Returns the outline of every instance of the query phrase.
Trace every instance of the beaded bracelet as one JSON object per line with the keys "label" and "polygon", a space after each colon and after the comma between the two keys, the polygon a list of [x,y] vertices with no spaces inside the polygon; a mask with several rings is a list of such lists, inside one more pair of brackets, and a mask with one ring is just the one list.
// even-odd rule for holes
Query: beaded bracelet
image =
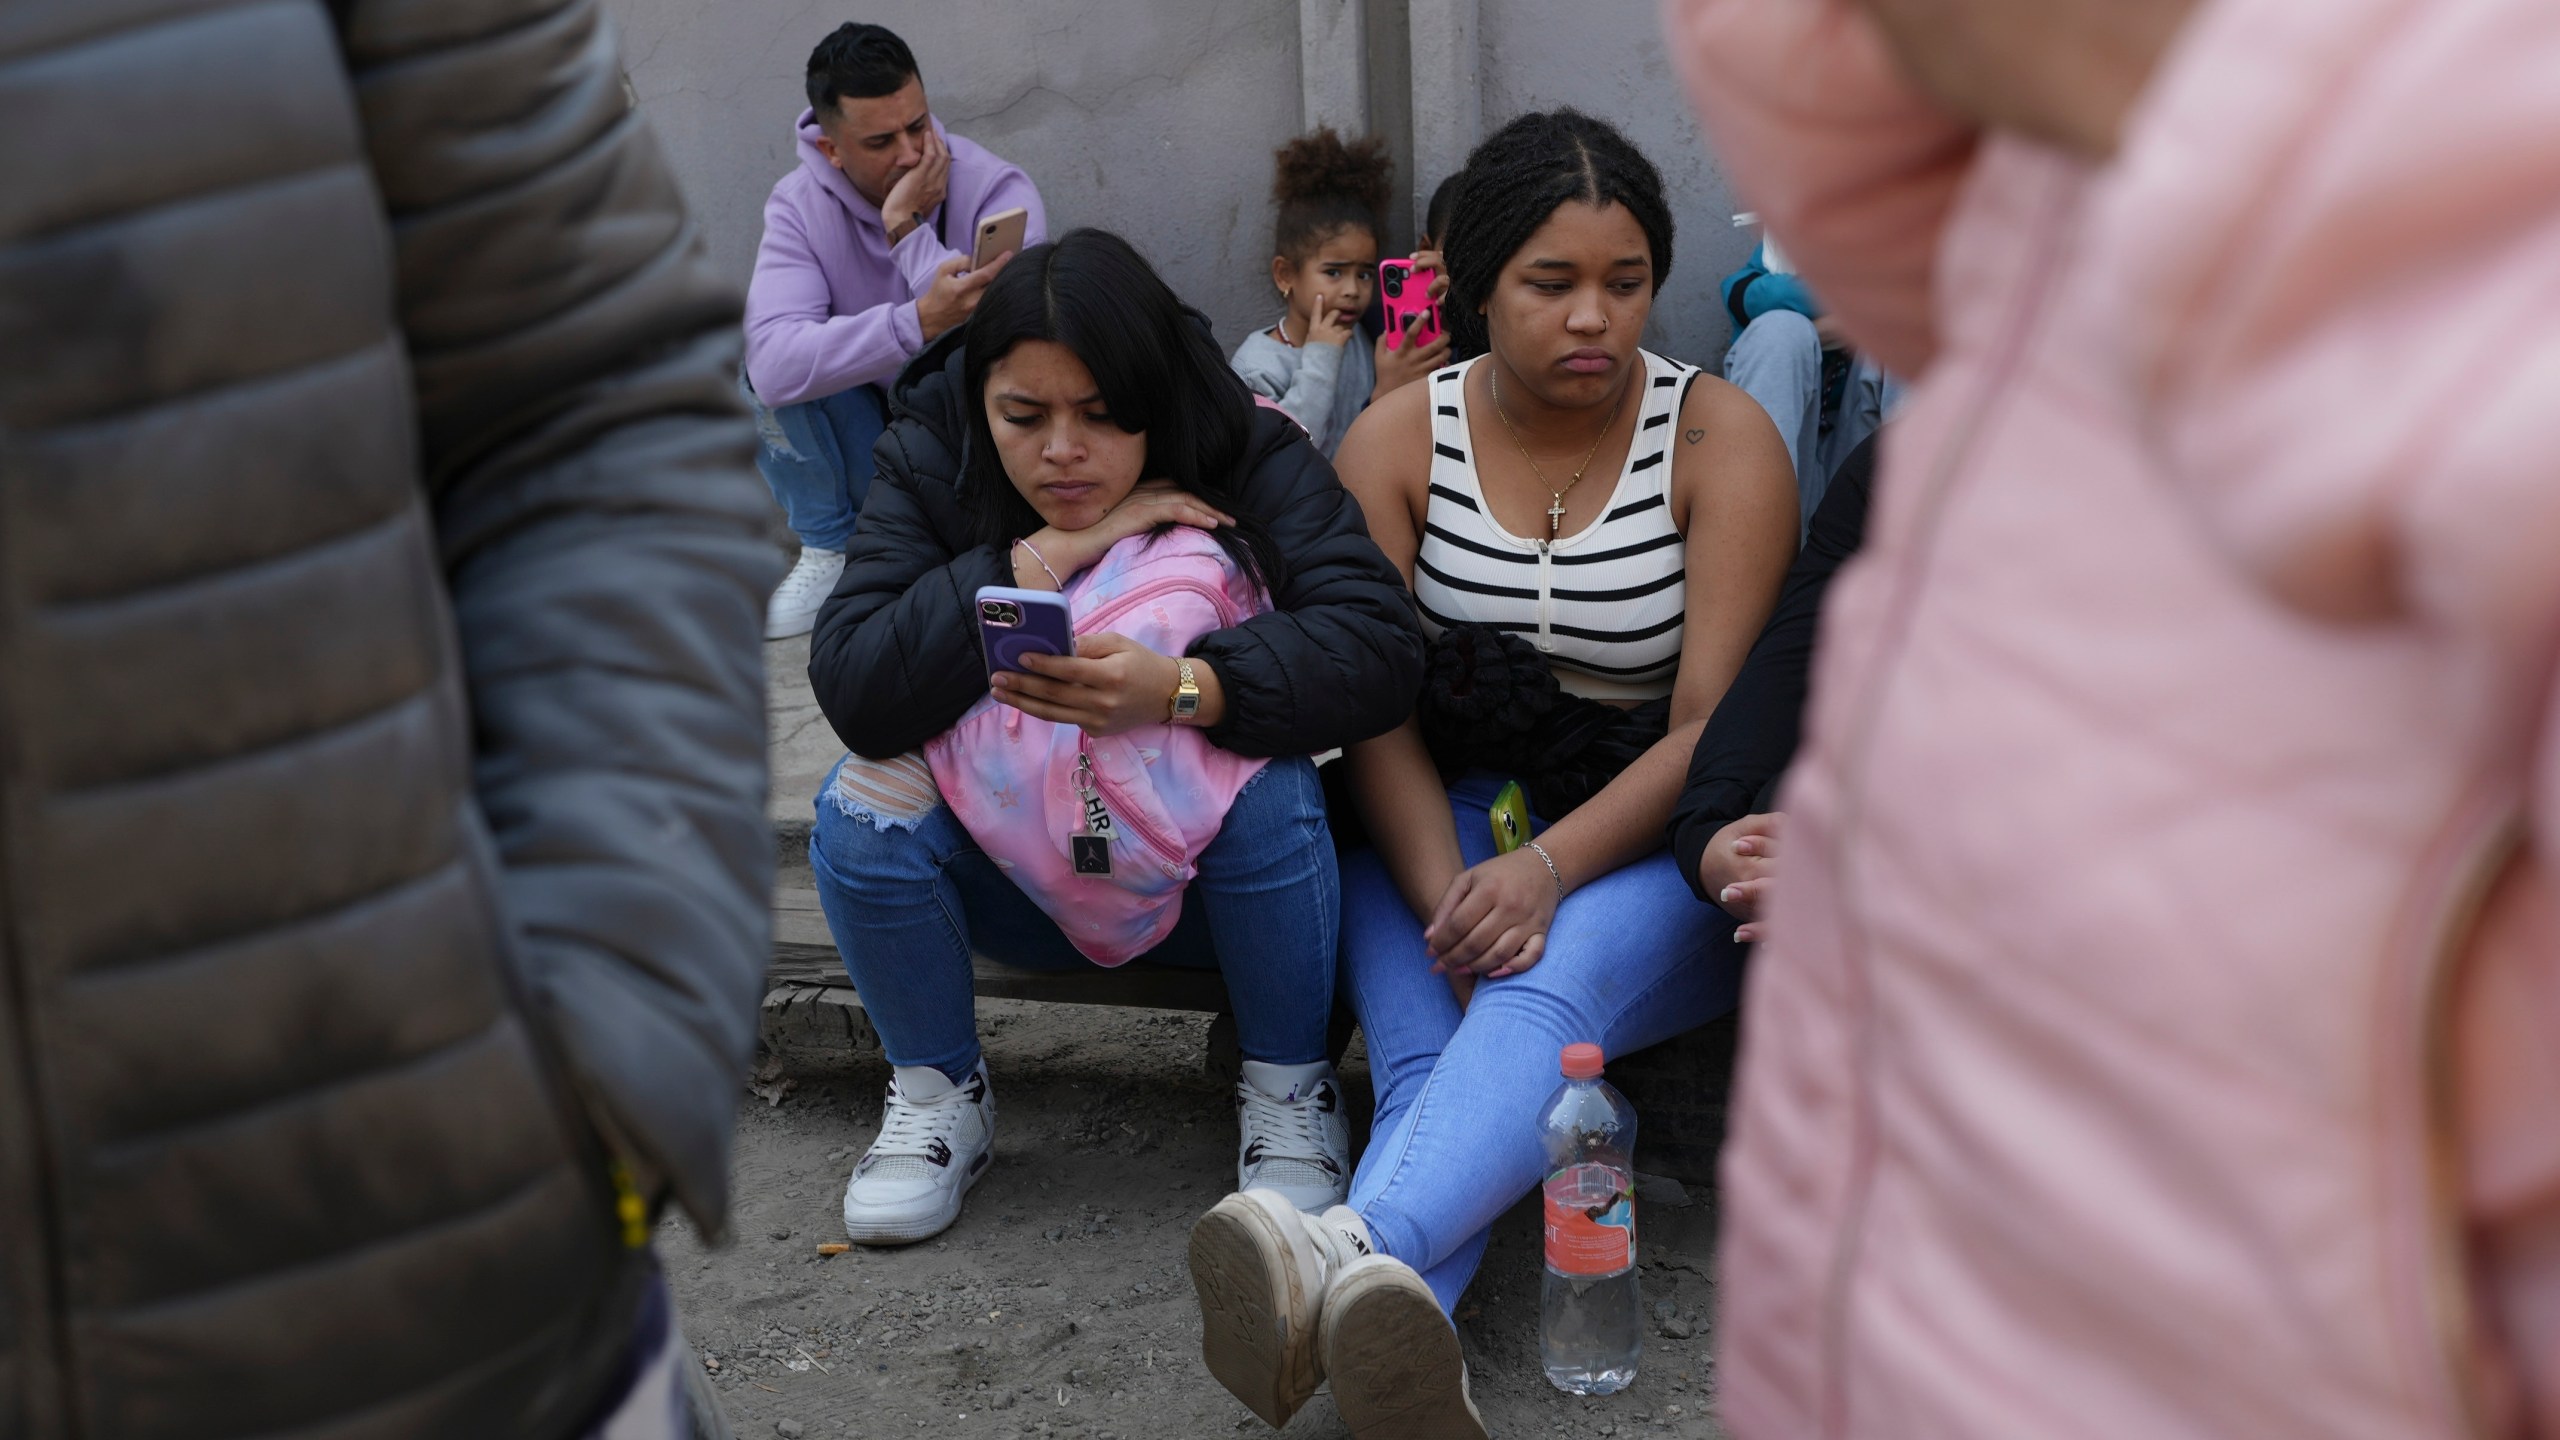
{"label": "beaded bracelet", "polygon": [[1014,542],[1017,547],[1031,554],[1042,570],[1047,573],[1061,593],[1064,589],[1064,582],[1035,547],[1025,537]]}

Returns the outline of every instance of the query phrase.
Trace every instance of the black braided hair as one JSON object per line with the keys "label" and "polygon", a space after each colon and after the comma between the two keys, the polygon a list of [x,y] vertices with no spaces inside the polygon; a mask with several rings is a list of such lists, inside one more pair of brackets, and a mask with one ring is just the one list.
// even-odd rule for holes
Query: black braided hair
{"label": "black braided hair", "polygon": [[1345,227],[1363,227],[1383,245],[1385,232],[1381,220],[1391,189],[1393,163],[1382,136],[1346,142],[1330,126],[1323,126],[1292,139],[1276,150],[1273,189],[1275,205],[1274,253],[1296,266]]}
{"label": "black braided hair", "polygon": [[1623,133],[1606,122],[1568,107],[1518,116],[1480,144],[1467,159],[1441,240],[1452,287],[1443,313],[1452,337],[1453,358],[1471,358],[1489,349],[1485,316],[1479,313],[1506,264],[1559,207],[1570,201],[1624,205],[1645,233],[1652,260],[1652,286],[1657,293],[1669,275],[1673,257],[1674,222],[1659,171]]}

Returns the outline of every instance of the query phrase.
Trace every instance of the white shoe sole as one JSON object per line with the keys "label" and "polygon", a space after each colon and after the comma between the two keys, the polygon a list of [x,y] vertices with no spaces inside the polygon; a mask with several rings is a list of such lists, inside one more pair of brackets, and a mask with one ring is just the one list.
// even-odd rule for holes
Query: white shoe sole
{"label": "white shoe sole", "polygon": [[764,630],[764,638],[769,641],[792,638],[812,632],[817,615],[815,609],[807,612],[786,616],[776,616],[769,611]]}
{"label": "white shoe sole", "polygon": [[1194,1225],[1189,1240],[1189,1262],[1202,1313],[1204,1364],[1224,1387],[1271,1427],[1280,1428],[1311,1398],[1321,1379],[1316,1367],[1315,1323],[1319,1297],[1308,1295],[1274,1216],[1239,1193],[1223,1199]]}
{"label": "white shoe sole", "polygon": [[1489,1434],[1467,1391],[1463,1354],[1456,1333],[1425,1282],[1411,1269],[1392,1260],[1375,1258],[1354,1263],[1335,1277],[1324,1300],[1319,1357],[1340,1414],[1355,1440],[1489,1440]]}
{"label": "white shoe sole", "polygon": [[849,1216],[845,1218],[845,1230],[850,1241],[867,1246],[893,1246],[917,1243],[937,1236],[952,1226],[961,1214],[967,1193],[992,1165],[992,1150],[981,1153],[959,1185],[949,1194],[947,1204],[939,1211],[923,1217],[859,1224]]}

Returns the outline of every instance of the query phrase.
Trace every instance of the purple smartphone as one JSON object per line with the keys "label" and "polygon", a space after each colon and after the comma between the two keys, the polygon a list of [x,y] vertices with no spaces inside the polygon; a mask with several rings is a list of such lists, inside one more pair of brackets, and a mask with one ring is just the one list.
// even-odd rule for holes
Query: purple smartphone
{"label": "purple smartphone", "polygon": [[1067,601],[1058,593],[1006,587],[981,587],[975,595],[982,646],[990,674],[998,670],[1023,671],[1021,657],[1028,654],[1073,655],[1075,650],[1071,616]]}

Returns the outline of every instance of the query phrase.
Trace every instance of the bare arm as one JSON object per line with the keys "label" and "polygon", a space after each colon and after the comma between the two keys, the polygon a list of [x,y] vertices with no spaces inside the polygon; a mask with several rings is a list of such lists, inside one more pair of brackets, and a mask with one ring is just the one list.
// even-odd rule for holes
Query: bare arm
{"label": "bare arm", "polygon": [[1668,735],[1583,806],[1541,836],[1570,890],[1658,849],[1699,735],[1766,622],[1794,553],[1798,524],[1795,482],[1781,440],[1763,409],[1742,392],[1714,377],[1702,376],[1692,386],[1681,415],[1684,438],[1675,449],[1672,499],[1674,516],[1685,537],[1685,622]]}
{"label": "bare arm", "polygon": [[[1394,731],[1347,748],[1345,758],[1357,804],[1385,865],[1416,917],[1427,921],[1452,883],[1465,869],[1444,785],[1424,745],[1417,720],[1410,717]],[[1430,462],[1428,386],[1407,386],[1375,402],[1352,426],[1336,455],[1336,471],[1361,507],[1372,539],[1411,584],[1420,538]]]}
{"label": "bare arm", "polygon": [[1757,403],[1721,380],[1701,376],[1691,387],[1681,414],[1684,439],[1676,448],[1672,486],[1673,515],[1685,538],[1685,626],[1668,734],[1589,801],[1538,837],[1547,859],[1525,849],[1476,867],[1442,899],[1426,932],[1426,943],[1443,966],[1500,976],[1526,969],[1542,957],[1546,930],[1563,895],[1658,849],[1699,735],[1772,610],[1797,539],[1794,475],[1775,429]]}

